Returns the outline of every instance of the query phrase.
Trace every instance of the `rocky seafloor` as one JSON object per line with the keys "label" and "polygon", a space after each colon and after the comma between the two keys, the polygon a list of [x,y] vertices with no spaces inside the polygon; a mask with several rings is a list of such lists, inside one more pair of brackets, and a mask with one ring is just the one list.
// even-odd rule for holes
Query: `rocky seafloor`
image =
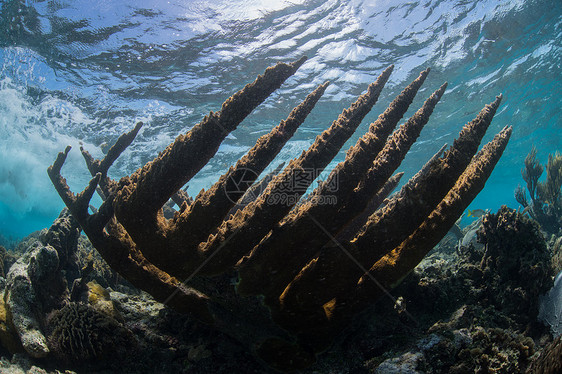
{"label": "rocky seafloor", "polygon": [[[560,345],[551,332],[557,312],[544,307],[540,311],[543,322],[538,318],[541,301],[551,288],[561,265],[560,257],[561,235],[542,233],[538,224],[522,214],[504,207],[496,214],[488,214],[455,235],[449,234],[399,286],[359,316],[306,373],[514,373],[535,372],[554,373],[560,369]],[[4,288],[4,300],[0,308],[0,373],[266,373],[271,371],[254,359],[244,346],[228,336],[156,302],[147,293],[136,290],[109,268],[98,255],[84,236],[75,235],[65,226],[62,231],[70,234],[70,239],[55,233],[52,227],[33,234],[8,251],[2,248],[0,287]],[[53,262],[53,246],[58,254],[58,263]],[[58,229],[67,217],[61,214]]]}

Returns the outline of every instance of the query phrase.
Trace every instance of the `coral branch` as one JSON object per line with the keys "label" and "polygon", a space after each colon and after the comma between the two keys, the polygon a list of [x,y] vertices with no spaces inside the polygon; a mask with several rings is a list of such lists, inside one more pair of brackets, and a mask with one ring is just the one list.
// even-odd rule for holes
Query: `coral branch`
{"label": "coral branch", "polygon": [[[364,266],[360,262],[363,258],[354,245],[349,245],[349,241],[354,237],[356,231],[344,231],[337,237],[332,239],[322,250],[319,256],[308,263],[299,273],[288,287],[286,294],[290,294],[292,286],[292,293],[304,293],[315,287],[315,291],[306,300],[306,304],[298,307],[314,308],[314,306],[324,305],[336,296],[344,294],[353,288],[359,278],[369,266]],[[431,167],[442,154],[446,146],[445,144],[422,168],[418,173],[409,180],[402,190],[407,190],[416,184],[423,175],[427,174]],[[369,217],[361,217],[362,226]],[[287,300],[283,301],[287,306]],[[283,295],[282,299],[288,296]]]}
{"label": "coral branch", "polygon": [[[375,212],[388,196],[396,187],[399,183],[402,176],[403,176],[403,172],[401,172],[396,174],[387,181],[383,187],[369,202],[366,209],[359,215],[340,233],[336,237],[337,241],[342,242],[352,240],[354,237],[367,222],[370,216]],[[416,184],[418,179],[429,171],[430,167],[442,154],[448,144],[444,144],[426,163],[419,172],[408,181],[404,188],[407,189]]]}
{"label": "coral branch", "polygon": [[[506,127],[487,144],[482,149],[474,158],[448,193],[433,211],[415,231],[395,249],[375,263],[370,270],[370,274],[381,282],[382,286],[391,289],[418,264],[428,251],[435,246],[454,224],[456,220],[468,206],[469,204],[483,188],[487,180],[506,147],[512,131],[512,127]],[[356,307],[369,302],[381,294],[382,290],[370,280],[366,275],[359,280],[355,303]]]}
{"label": "coral branch", "polygon": [[170,305],[186,313],[192,314],[201,320],[210,324],[213,320],[206,303],[207,298],[200,293],[183,285],[176,279],[170,276],[147,261],[137,249],[135,243],[131,241],[124,229],[113,219],[106,227],[107,233],[103,230],[110,213],[110,205],[105,203],[96,215],[88,215],[87,210],[90,200],[101,177],[100,172],[92,180],[84,191],[76,196],[71,192],[66,182],[60,173],[63,164],[70,149],[68,146],[64,152],[59,154],[54,164],[48,168],[48,173],[59,194],[92,243],[109,265],[136,286],[148,292],[161,302],[165,301]]}
{"label": "coral branch", "polygon": [[[65,179],[61,175],[61,170],[71,149],[71,146],[67,146],[64,152],[59,152],[55,161],[52,165],[48,167],[47,172],[53,184],[59,195],[67,207],[74,206],[76,203],[76,196],[72,192],[68,186]],[[83,213],[78,210],[72,213],[77,215],[82,216]]]}
{"label": "coral branch", "polygon": [[[265,294],[268,300],[278,298],[283,290],[301,269],[309,262],[322,246],[330,241],[330,236],[334,236],[360,212],[364,210],[368,201],[380,190],[400,163],[426,123],[434,107],[446,88],[444,84],[406,124],[402,125],[384,145],[372,163],[363,163],[364,167],[372,165],[370,169],[360,172],[359,167],[353,166],[354,160],[351,156],[336,168],[332,175],[338,178],[338,189],[332,193],[337,199],[334,205],[325,204],[319,199],[312,203],[303,204],[291,221],[285,223],[253,251],[252,256],[260,251],[267,259],[256,261],[269,266],[260,268],[261,272],[254,269],[240,272],[242,278],[249,273],[255,278],[257,274],[266,277],[272,273],[276,274],[275,281],[269,281],[270,288]],[[411,86],[416,84],[419,89],[419,80],[424,80],[427,70],[405,90],[410,95],[399,95],[397,101],[409,96],[409,103],[413,99]],[[321,196],[328,193],[320,189],[318,195]],[[391,105],[385,113],[391,112],[395,105]],[[395,115],[392,127],[399,121]],[[381,129],[381,122],[372,128]],[[350,172],[350,169],[355,169],[356,173]],[[292,246],[287,243],[299,243]],[[403,107],[402,114],[408,107]],[[330,177],[326,183],[330,184]]]}
{"label": "coral branch", "polygon": [[[207,264],[203,270],[206,274],[216,274],[235,264],[255,245],[290,211],[298,199],[303,194],[314,179],[329,163],[336,155],[339,150],[356,129],[364,117],[370,110],[375,103],[393,68],[389,67],[378,77],[377,81],[371,84],[365,94],[361,95],[358,99],[350,108],[343,111],[338,118],[330,127],[317,137],[314,143],[298,159],[291,161],[282,173],[275,177],[261,196],[223,224],[219,229],[216,235],[212,235],[207,242],[201,245],[200,250],[207,256],[214,255],[213,261]],[[295,181],[301,182],[294,185]],[[220,252],[215,254],[220,247]],[[293,200],[292,204],[288,198]]]}
{"label": "coral branch", "polygon": [[[223,221],[228,213],[261,172],[271,163],[298,128],[304,121],[324,92],[328,85],[327,81],[313,91],[307,98],[292,111],[287,119],[283,121],[268,134],[260,137],[254,146],[225,174],[208,190],[201,193],[190,206],[175,218],[164,235],[168,238],[168,251],[161,251],[161,246],[147,247],[143,251],[144,255],[156,265],[173,274],[181,271],[183,263],[173,259],[182,258],[186,262],[197,263],[197,252],[193,250],[200,243],[206,240],[210,232],[214,231]],[[171,268],[170,265],[179,265]]]}
{"label": "coral branch", "polygon": [[[366,173],[373,160],[373,155],[377,155],[384,145],[387,138],[407,110],[425,79],[430,69],[422,72],[389,106],[370,127],[368,132],[347,152],[346,159],[331,172],[325,183],[318,187],[311,201],[306,202],[269,236],[257,246],[239,268],[240,280],[238,291],[244,294],[254,294],[263,293],[273,298],[277,297],[293,276],[310,258],[310,251],[303,247],[309,244],[308,239],[314,239],[322,244],[327,241],[324,234],[311,220],[310,216],[328,218],[337,222],[330,222],[330,226],[338,227],[347,222],[350,217],[341,217],[325,212],[334,210],[334,206],[322,204],[322,199],[317,197],[336,193],[337,204],[342,204],[342,199],[349,197],[362,175]],[[286,253],[292,247],[297,254]],[[273,281],[269,278],[272,273],[277,274]]]}
{"label": "coral branch", "polygon": [[384,201],[397,186],[399,183],[404,173],[400,172],[392,176],[384,185],[368,202],[366,208],[342,229],[336,236],[336,240],[340,242],[345,242],[353,239],[355,235],[368,220],[368,219],[381,205]]}
{"label": "coral branch", "polygon": [[282,162],[272,171],[265,176],[259,181],[253,184],[245,193],[231,210],[228,215],[234,215],[237,211],[242,209],[251,202],[255,200],[265,189],[269,183],[283,168],[286,163]]}
{"label": "coral branch", "polygon": [[192,288],[188,287],[147,261],[137,248],[135,243],[128,236],[123,227],[113,220],[107,226],[108,235],[86,232],[92,243],[110,266],[133,284],[149,293],[157,300],[173,307],[179,311],[190,314],[204,322],[211,323],[213,318],[208,309],[208,297]]}
{"label": "coral branch", "polygon": [[405,239],[411,232],[411,228],[418,227],[425,218],[444,197],[464,170],[475,153],[486,130],[490,124],[501,99],[499,95],[494,102],[486,106],[473,121],[464,126],[459,136],[448,151],[431,166],[428,173],[419,176],[415,185],[409,184],[403,188],[397,196],[391,200],[383,210],[376,212],[355,239],[357,248],[365,248],[365,250],[354,254],[361,264],[368,267],[378,259]]}
{"label": "coral branch", "polygon": [[181,208],[184,203],[188,206],[193,202],[193,200],[188,194],[185,190],[181,189],[174,193],[171,198],[177,206]]}
{"label": "coral branch", "polygon": [[209,160],[216,152],[224,139],[248,114],[264,100],[301,66],[305,57],[291,64],[280,63],[269,68],[252,83],[248,85],[224,102],[220,112],[212,112],[186,134],[181,135],[154,160],[135,172],[131,177],[122,181],[114,204],[116,217],[126,228],[128,233],[138,242],[152,241],[153,233],[159,232],[162,225],[158,221],[157,212],[171,196],[191,179]]}
{"label": "coral branch", "polygon": [[[377,156],[371,168],[350,195],[343,197],[345,204],[338,204],[337,217],[344,217],[349,220],[353,218],[352,212],[357,211],[357,207],[364,208],[364,202],[381,188],[399,165],[402,160],[428,120],[435,106],[441,97],[446,87],[445,83],[425,101],[423,106],[387,140],[385,146]],[[334,267],[337,263],[332,260],[325,262],[320,252],[320,258],[302,270],[295,281],[288,284],[280,299],[286,309],[291,304],[298,304],[298,308],[309,308],[313,305],[321,305],[330,300],[333,292],[331,286],[339,287],[338,282],[346,288],[353,279],[348,277],[353,273],[343,273],[344,280],[342,281],[342,272],[333,272]],[[337,232],[332,225],[319,214],[310,214],[317,231],[322,230],[330,234],[322,244],[326,244],[334,237]],[[303,299],[301,296],[312,289],[317,290],[314,295]],[[316,252],[321,248],[313,246],[313,242],[308,240],[306,245]],[[342,262],[352,266],[349,258],[341,258]],[[305,266],[307,262],[299,264],[301,269]],[[316,236],[324,234],[320,231]],[[328,253],[334,253],[333,249]]]}
{"label": "coral branch", "polygon": [[[373,214],[353,241],[351,247],[345,243],[335,243],[325,248],[318,259],[310,262],[300,273],[291,286],[295,288],[294,295],[302,294],[312,287],[311,283],[316,283],[314,293],[303,301],[305,306],[292,305],[292,308],[311,308],[311,305],[323,305],[339,295],[345,295],[363,274],[363,269],[367,269],[379,259],[401,243],[405,239],[418,227],[445,196],[469,163],[493,117],[501,98],[500,95],[493,103],[485,107],[474,120],[465,126],[449,151],[441,158],[433,159],[422,169],[426,170],[414,176],[386,206]],[[286,305],[290,305],[288,289],[284,297]],[[338,268],[339,272],[334,272],[333,268]],[[297,287],[302,289],[297,292]]]}
{"label": "coral branch", "polygon": [[110,190],[116,187],[116,183],[106,176],[110,167],[126,148],[131,144],[143,125],[143,122],[138,122],[132,130],[120,136],[116,142],[108,151],[103,160],[97,160],[92,157],[89,152],[82,147],[80,147],[81,152],[86,162],[88,168],[92,176],[94,176],[98,173],[101,173],[101,178],[99,184],[103,194],[102,197],[104,199],[111,193]]}

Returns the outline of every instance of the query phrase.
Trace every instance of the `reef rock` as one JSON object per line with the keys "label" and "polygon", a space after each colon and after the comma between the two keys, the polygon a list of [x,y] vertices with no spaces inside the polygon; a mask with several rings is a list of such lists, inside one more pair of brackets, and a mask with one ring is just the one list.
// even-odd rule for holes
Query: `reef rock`
{"label": "reef rock", "polygon": [[5,292],[6,304],[12,317],[12,322],[26,351],[33,357],[45,357],[49,351],[44,337],[41,331],[41,324],[36,315],[42,315],[42,304],[38,301],[41,297],[36,294],[34,286],[43,276],[54,273],[58,266],[58,257],[54,248],[37,243],[12,266],[7,278],[7,286]]}
{"label": "reef rock", "polygon": [[4,293],[5,304],[13,325],[26,352],[33,357],[37,358],[46,356],[49,352],[46,339],[42,332],[42,318],[49,310],[60,308],[68,298],[68,288],[61,270],[61,259],[66,262],[70,254],[71,248],[76,248],[76,243],[80,231],[76,221],[64,210],[59,217],[45,235],[44,242],[37,240],[27,250],[11,267],[7,275],[6,285]]}

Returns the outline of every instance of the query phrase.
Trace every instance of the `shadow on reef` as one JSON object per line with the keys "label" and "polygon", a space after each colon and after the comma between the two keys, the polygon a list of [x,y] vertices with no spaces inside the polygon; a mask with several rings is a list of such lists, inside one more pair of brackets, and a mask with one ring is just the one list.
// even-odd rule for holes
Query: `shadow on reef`
{"label": "shadow on reef", "polygon": [[[214,155],[225,138],[256,107],[296,71],[305,59],[290,64],[278,63],[224,102],[220,111],[212,112],[186,134],[181,135],[152,161],[117,183],[106,176],[109,167],[133,140],[143,123],[121,136],[103,160],[94,160],[86,151],[82,150],[93,179],[82,193],[74,195],[60,174],[70,147],[60,154],[47,172],[60,196],[93,245],[112,268],[131,283],[165,304],[239,340],[262,361],[279,370],[291,370],[309,367],[355,317],[400,282],[446,234],[481,189],[504,151],[512,130],[507,126],[478,152],[478,147],[500,103],[500,95],[463,128],[455,142],[443,155],[437,154],[380,209],[371,200],[382,202],[380,191],[397,181],[392,176],[423,128],[446,87],[446,83],[433,93],[413,116],[395,130],[430,70],[425,70],[391,103],[328,176],[304,201],[296,204],[317,176],[333,159],[375,103],[392,70],[391,66],[302,153],[273,178],[259,195],[233,214],[229,213],[256,179],[272,161],[310,112],[328,85],[324,82],[268,134],[259,138],[255,146],[213,186],[189,201],[181,189]],[[97,189],[104,201],[92,215],[88,212],[90,200]],[[181,203],[172,218],[165,218],[163,208],[170,199]]]}

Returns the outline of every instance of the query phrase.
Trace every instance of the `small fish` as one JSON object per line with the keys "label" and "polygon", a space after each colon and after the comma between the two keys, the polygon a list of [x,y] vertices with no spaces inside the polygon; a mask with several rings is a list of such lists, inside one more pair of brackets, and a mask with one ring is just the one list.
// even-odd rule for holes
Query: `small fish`
{"label": "small fish", "polygon": [[472,210],[468,210],[467,217],[473,217],[478,218],[488,213],[488,210],[479,209],[476,209]]}

